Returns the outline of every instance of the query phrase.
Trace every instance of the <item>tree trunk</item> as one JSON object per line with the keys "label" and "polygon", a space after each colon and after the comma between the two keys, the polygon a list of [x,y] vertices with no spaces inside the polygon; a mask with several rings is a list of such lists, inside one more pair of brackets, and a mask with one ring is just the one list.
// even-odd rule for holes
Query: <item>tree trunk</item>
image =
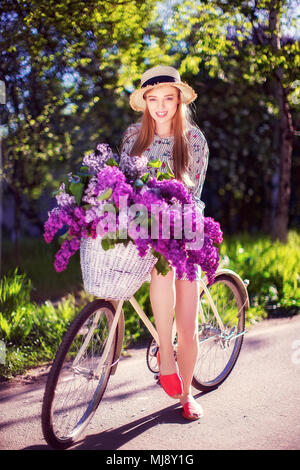
{"label": "tree trunk", "polygon": [[[274,71],[274,93],[277,103],[279,111],[279,146],[278,150],[280,159],[279,170],[279,188],[274,221],[272,229],[272,240],[279,240],[284,243],[287,242],[289,214],[289,207],[291,187],[291,164],[292,154],[293,132],[292,120],[289,106],[286,94],[282,84],[282,76],[283,72],[281,67],[277,67]],[[278,1],[273,0],[271,4],[269,19],[269,23],[271,34],[272,47],[275,55],[280,48],[280,27],[278,9]]]}

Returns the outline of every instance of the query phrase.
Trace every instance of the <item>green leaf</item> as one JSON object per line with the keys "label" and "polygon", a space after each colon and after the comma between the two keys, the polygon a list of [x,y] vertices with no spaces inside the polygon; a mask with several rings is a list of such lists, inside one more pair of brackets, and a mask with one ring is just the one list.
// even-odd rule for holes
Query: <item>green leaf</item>
{"label": "green leaf", "polygon": [[173,177],[170,173],[158,172],[156,176],[158,180],[164,180],[164,179],[168,180],[173,178]]}
{"label": "green leaf", "polygon": [[155,168],[160,168],[162,165],[162,163],[160,159],[156,159],[156,160],[149,161],[147,165],[148,166]]}
{"label": "green leaf", "polygon": [[103,237],[101,241],[102,248],[106,251],[112,248],[114,248],[116,241],[116,239],[111,238],[107,237]]}
{"label": "green leaf", "polygon": [[92,208],[94,206],[91,204],[86,204],[82,205],[82,207],[84,210],[88,210]]}
{"label": "green leaf", "polygon": [[101,245],[103,249],[104,250],[106,251],[110,249],[110,245],[109,240],[108,238],[102,238],[101,243]]}
{"label": "green leaf", "polygon": [[112,158],[109,158],[106,162],[107,165],[112,166],[118,166],[118,164],[115,159],[111,157]]}
{"label": "green leaf", "polygon": [[88,166],[81,166],[79,171],[82,172],[84,172],[85,173],[89,171]]}
{"label": "green leaf", "polygon": [[82,177],[82,176],[86,177],[84,176],[93,176],[93,173],[90,172],[87,166],[82,166],[78,172],[77,175],[78,176]]}
{"label": "green leaf", "polygon": [[175,178],[175,176],[171,169],[168,161],[166,161],[167,173],[169,175],[171,176],[169,177]]}
{"label": "green leaf", "polygon": [[24,317],[24,326],[23,333],[25,339],[30,333],[31,332],[34,320],[34,316],[30,314],[27,313]]}
{"label": "green leaf", "polygon": [[84,189],[84,184],[79,182],[74,183],[73,181],[70,185],[70,190],[71,194],[75,197],[76,204],[79,205],[80,205]]}
{"label": "green leaf", "polygon": [[1,312],[0,315],[0,330],[2,330],[5,334],[8,339],[10,336],[10,330],[11,330],[10,326],[8,322],[4,317]]}
{"label": "green leaf", "polygon": [[149,179],[150,173],[148,172],[149,173],[145,173],[141,178],[142,182],[145,184],[147,183]]}
{"label": "green leaf", "polygon": [[60,245],[66,240],[69,238],[70,238],[69,235],[69,231],[68,231],[63,234],[64,235],[59,236],[58,241]]}
{"label": "green leaf", "polygon": [[158,258],[157,264],[156,262],[155,266],[156,268],[158,273],[163,275],[164,276],[170,271],[171,267],[169,263],[165,257],[164,256],[153,249],[152,250],[153,257],[154,256]]}
{"label": "green leaf", "polygon": [[113,191],[112,188],[108,188],[103,194],[97,197],[98,200],[105,200],[110,198],[112,194]]}

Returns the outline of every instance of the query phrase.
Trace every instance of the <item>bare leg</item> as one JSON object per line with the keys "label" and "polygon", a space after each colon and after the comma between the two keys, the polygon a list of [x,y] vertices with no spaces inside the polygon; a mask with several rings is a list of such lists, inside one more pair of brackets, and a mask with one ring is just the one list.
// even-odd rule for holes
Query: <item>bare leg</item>
{"label": "bare leg", "polygon": [[177,359],[179,370],[184,382],[184,394],[180,401],[183,405],[187,401],[193,400],[191,393],[191,384],[198,353],[198,320],[197,316],[198,308],[198,288],[197,281],[191,282],[187,280],[175,280],[176,292],[176,306],[175,311],[178,340]]}
{"label": "bare leg", "polygon": [[173,318],[176,300],[175,289],[175,275],[174,270],[169,271],[165,277],[157,273],[156,268],[154,268],[151,273],[150,294],[150,299],[156,327],[158,333],[160,346],[160,370],[162,375],[172,374],[178,371],[174,357],[172,339],[172,328]]}

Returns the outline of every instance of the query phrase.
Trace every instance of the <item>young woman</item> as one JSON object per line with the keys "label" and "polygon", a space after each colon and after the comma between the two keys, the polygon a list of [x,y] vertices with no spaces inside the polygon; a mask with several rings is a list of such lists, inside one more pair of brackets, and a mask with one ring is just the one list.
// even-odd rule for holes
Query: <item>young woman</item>
{"label": "young woman", "polygon": [[[181,81],[179,73],[175,68],[167,66],[157,66],[146,71],[141,78],[141,87],[133,92],[130,97],[130,105],[134,110],[143,112],[142,117],[139,121],[128,128],[123,137],[121,150],[131,155],[145,155],[150,161],[159,158],[162,162],[162,171],[169,165],[176,178],[184,183],[197,201],[203,206],[200,197],[207,169],[209,151],[204,135],[191,119],[188,105],[198,97],[191,87]],[[183,408],[183,415],[188,419],[199,419],[203,414],[202,408],[191,395],[191,383],[198,352],[198,327],[197,323],[198,301],[198,291],[197,280],[191,282],[184,278],[179,279],[173,269],[165,276],[159,275],[154,268],[151,274],[150,299],[160,343],[159,353],[160,381],[166,393],[174,398],[179,398]],[[174,309],[175,313],[178,339],[177,364],[174,357],[171,334]],[[197,279],[201,276],[199,267]]]}

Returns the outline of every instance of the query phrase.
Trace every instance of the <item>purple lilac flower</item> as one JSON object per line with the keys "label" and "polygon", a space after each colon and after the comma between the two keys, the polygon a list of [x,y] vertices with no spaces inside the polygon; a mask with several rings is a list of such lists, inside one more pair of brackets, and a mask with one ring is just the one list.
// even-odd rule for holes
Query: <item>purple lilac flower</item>
{"label": "purple lilac flower", "polygon": [[84,192],[84,194],[82,198],[82,201],[88,204],[92,204],[94,205],[96,203],[95,198],[96,200],[96,195],[97,177],[95,176],[93,176],[89,181],[88,185]]}
{"label": "purple lilac flower", "polygon": [[[194,235],[198,219],[204,216],[195,210],[192,196],[182,183],[174,179],[158,181],[154,178],[150,178],[147,184],[140,188],[134,188],[132,183],[147,171],[147,162],[145,158],[137,157],[130,157],[126,154],[122,154],[120,168],[106,165],[108,158],[114,157],[110,148],[107,144],[99,144],[95,152],[85,157],[83,162],[94,175],[90,179],[82,200],[87,206],[80,207],[76,206],[74,197],[67,195],[63,184],[57,198],[58,206],[50,212],[45,226],[44,237],[47,243],[51,242],[57,231],[65,226],[69,227],[67,240],[65,240],[56,255],[55,267],[58,272],[66,268],[70,258],[80,247],[80,239],[89,237],[96,238],[99,234],[99,224],[114,222],[113,232],[118,230],[120,220],[118,213],[112,214],[110,220],[105,214],[104,205],[108,202],[119,208],[119,197],[125,197],[129,207],[133,204],[143,204],[148,212],[148,222],[153,214],[159,229],[156,237],[151,238],[151,230],[147,231],[147,227],[139,227],[137,223],[137,229],[132,232],[140,256],[145,256],[148,250],[152,248],[163,255],[176,270],[181,278],[185,273],[191,282],[195,279],[198,264],[206,274],[209,282],[212,282],[219,262],[219,249],[213,245],[222,243],[222,233],[219,223],[210,218],[204,218],[204,242],[200,249],[187,249],[187,242],[191,242],[183,232],[184,222],[182,206],[188,205],[188,215]],[[163,233],[163,224],[164,216],[170,215],[170,236]],[[112,195],[106,200],[99,200],[99,196],[106,192],[111,187]],[[181,209],[182,213],[172,212],[174,204]],[[177,239],[178,229],[182,231],[181,238]],[[128,216],[128,223],[132,223],[132,217]],[[100,236],[108,232],[104,226],[104,231]],[[157,207],[157,212],[153,211],[153,207]]]}
{"label": "purple lilac flower", "polygon": [[169,180],[165,180],[159,181],[153,178],[150,178],[147,184],[149,188],[154,188],[158,190],[163,198],[169,201],[173,198],[185,204],[192,204],[193,202],[192,196],[182,183],[174,179]]}
{"label": "purple lilac flower", "polygon": [[103,169],[97,174],[97,184],[95,188],[95,192],[98,196],[102,191],[107,189],[109,188],[113,188],[118,184],[122,183],[123,181],[125,184],[125,176],[117,167],[113,166],[108,166]]}
{"label": "purple lilac flower", "polygon": [[89,171],[94,174],[97,175],[97,173],[103,169],[107,161],[108,160],[113,157],[113,154],[111,149],[108,144],[98,144],[97,147],[96,151],[91,153],[87,155],[83,158],[83,165],[88,167]]}
{"label": "purple lilac flower", "polygon": [[61,271],[65,270],[69,262],[70,257],[80,248],[80,240],[75,238],[70,240],[65,240],[62,245],[58,252],[56,254],[55,259],[54,266],[57,272],[61,272]]}
{"label": "purple lilac flower", "polygon": [[144,156],[130,156],[124,152],[121,155],[119,165],[120,170],[125,174],[126,178],[130,181],[134,181],[142,176],[147,170],[147,165],[148,159]]}
{"label": "purple lilac flower", "polygon": [[58,231],[66,225],[72,223],[72,208],[61,207],[63,208],[54,208],[49,214],[48,219],[44,225],[44,238],[47,243],[51,242]]}
{"label": "purple lilac flower", "polygon": [[65,185],[66,184],[62,183],[59,189],[59,193],[56,195],[56,199],[58,206],[69,206],[75,204],[75,197],[65,192]]}
{"label": "purple lilac flower", "polygon": [[121,197],[128,197],[127,204],[134,203],[134,192],[133,187],[129,184],[123,181],[119,181],[121,182],[116,185],[115,185],[112,197],[114,203],[117,208],[119,208],[120,198]]}

